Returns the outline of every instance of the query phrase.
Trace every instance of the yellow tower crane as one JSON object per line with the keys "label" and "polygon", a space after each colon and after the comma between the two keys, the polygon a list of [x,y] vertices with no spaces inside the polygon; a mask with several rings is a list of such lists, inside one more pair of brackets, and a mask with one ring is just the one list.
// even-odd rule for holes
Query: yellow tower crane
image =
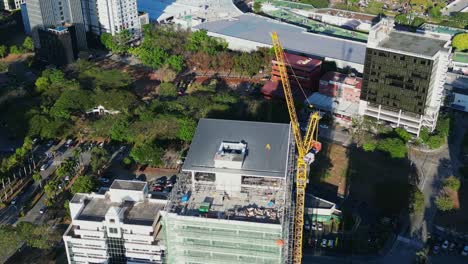
{"label": "yellow tower crane", "polygon": [[285,54],[276,32],[272,32],[272,41],[278,67],[280,74],[285,97],[287,104],[293,132],[296,143],[298,155],[296,167],[296,194],[294,220],[294,236],[293,263],[298,264],[302,262],[302,248],[303,238],[304,216],[305,192],[307,182],[309,165],[314,161],[314,154],[321,150],[321,144],[317,141],[318,133],[318,124],[320,117],[318,112],[313,112],[310,116],[306,132],[304,136],[302,136],[294,102],[291,87],[288,76]]}

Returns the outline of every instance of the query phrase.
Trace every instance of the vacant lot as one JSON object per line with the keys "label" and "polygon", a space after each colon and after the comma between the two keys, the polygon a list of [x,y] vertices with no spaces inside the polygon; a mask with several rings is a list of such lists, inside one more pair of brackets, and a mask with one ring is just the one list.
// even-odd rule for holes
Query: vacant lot
{"label": "vacant lot", "polygon": [[466,181],[462,183],[462,185],[458,192],[458,200],[455,204],[460,208],[448,212],[444,212],[438,211],[435,222],[437,226],[438,225],[464,233],[468,232],[468,185]]}
{"label": "vacant lot", "polygon": [[381,152],[365,152],[361,149],[352,147],[348,148],[333,144],[324,144],[322,152],[318,154],[317,159],[311,169],[311,182],[314,190],[327,190],[330,195],[341,195],[347,198],[347,199],[353,207],[359,205],[372,209],[381,215],[397,215],[408,203],[408,186],[412,172],[409,161],[405,159],[393,159]]}

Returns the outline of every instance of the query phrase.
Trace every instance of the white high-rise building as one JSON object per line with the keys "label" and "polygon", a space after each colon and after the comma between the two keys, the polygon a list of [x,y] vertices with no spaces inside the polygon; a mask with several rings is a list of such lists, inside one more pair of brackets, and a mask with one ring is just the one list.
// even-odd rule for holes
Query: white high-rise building
{"label": "white high-rise building", "polygon": [[160,211],[165,207],[167,200],[153,199],[148,192],[147,182],[115,180],[110,187],[108,191],[103,194],[92,193],[88,194],[75,194],[69,205],[72,222],[63,236],[67,255],[68,263],[162,263],[165,249],[161,242],[161,223]]}
{"label": "white high-rise building", "polygon": [[98,35],[105,33],[110,33],[114,35],[126,29],[128,30],[136,37],[140,36],[141,28],[137,5],[137,0],[122,0],[118,1],[114,0],[81,0],[82,2],[84,16],[87,29]]}
{"label": "white high-rise building", "polygon": [[23,4],[27,1],[25,0],[12,0],[14,1],[8,0],[0,0],[0,4],[2,8],[9,11],[13,10],[18,9],[22,6],[20,5]]}

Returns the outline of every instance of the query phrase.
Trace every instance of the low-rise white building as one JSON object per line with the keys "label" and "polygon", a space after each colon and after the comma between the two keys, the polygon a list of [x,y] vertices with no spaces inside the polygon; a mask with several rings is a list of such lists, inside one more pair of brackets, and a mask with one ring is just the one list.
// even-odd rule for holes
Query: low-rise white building
{"label": "low-rise white building", "polygon": [[115,180],[108,191],[103,194],[92,193],[88,194],[75,194],[69,205],[72,222],[63,236],[67,255],[68,263],[162,263],[165,247],[160,243],[161,223],[160,211],[166,206],[166,200],[153,199],[148,192],[147,182]]}

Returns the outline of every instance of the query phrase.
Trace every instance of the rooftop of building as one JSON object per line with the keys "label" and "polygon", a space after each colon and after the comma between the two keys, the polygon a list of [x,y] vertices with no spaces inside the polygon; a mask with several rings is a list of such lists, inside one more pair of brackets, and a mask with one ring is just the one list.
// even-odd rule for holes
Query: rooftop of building
{"label": "rooftop of building", "polygon": [[443,49],[447,41],[428,37],[412,33],[402,32],[393,30],[386,39],[379,43],[379,47],[385,48],[417,54],[420,54],[431,57],[435,55],[439,50]]}
{"label": "rooftop of building", "polygon": [[[199,122],[187,156],[181,170],[188,171],[215,172],[223,172],[257,176],[272,177],[285,177],[287,169],[286,165],[288,157],[290,138],[290,128],[289,124],[228,120],[206,119],[201,119]],[[241,169],[231,168],[221,168],[215,167],[215,156],[219,150],[220,145],[224,141],[237,142],[243,142],[247,144],[247,150]]]}
{"label": "rooftop of building", "polygon": [[[164,209],[166,201],[157,199],[152,199],[147,197],[147,193],[142,189],[137,189],[142,191],[143,198],[138,201],[132,200],[131,195],[127,197],[121,194],[126,191],[135,191],[137,186],[141,186],[141,182],[133,181],[134,182],[115,180],[111,186],[111,189],[117,189],[122,200],[111,199],[115,193],[107,192],[104,194],[98,194],[94,193],[88,194],[75,194],[70,202],[74,204],[83,204],[82,208],[74,219],[78,220],[100,222],[104,220],[107,213],[112,210],[123,212],[123,223],[135,225],[152,225],[156,218],[160,210]],[[143,182],[143,186],[147,185]]]}
{"label": "rooftop of building", "polygon": [[318,109],[335,113],[346,116],[351,117],[357,114],[359,109],[359,104],[348,101],[342,100],[332,97],[321,94],[317,92],[311,95],[308,99],[308,102]]}
{"label": "rooftop of building", "polygon": [[285,55],[286,62],[292,67],[298,69],[300,69],[306,71],[312,71],[321,66],[322,62],[321,60],[310,58],[311,57],[301,56],[289,53],[286,52]]}
{"label": "rooftop of building", "polygon": [[135,191],[140,191],[144,190],[144,189],[147,184],[146,182],[138,181],[130,181],[120,180],[116,180],[111,184],[110,189],[130,190]]}
{"label": "rooftop of building", "polygon": [[305,208],[313,208],[326,209],[330,209],[334,207],[335,205],[335,204],[326,200],[320,198],[313,195],[307,194],[305,200]]}
{"label": "rooftop of building", "polygon": [[203,23],[195,27],[197,29],[204,29],[210,32],[260,43],[267,45],[271,45],[271,32],[277,32],[285,50],[297,53],[307,54],[311,56],[324,57],[355,63],[363,65],[365,57],[366,44],[354,41],[348,40],[317,34],[307,32],[305,28],[300,27],[285,23],[261,16],[249,13],[247,13],[233,18]]}
{"label": "rooftop of building", "polygon": [[464,63],[468,64],[468,53],[466,52],[455,52],[452,57],[452,60],[456,62],[463,63]]}
{"label": "rooftop of building", "polygon": [[337,72],[331,72],[333,71],[325,73],[320,80],[323,81],[331,82],[329,81],[335,82],[342,83],[353,86],[358,89],[361,89],[362,83],[362,78],[361,78],[354,76]]}

